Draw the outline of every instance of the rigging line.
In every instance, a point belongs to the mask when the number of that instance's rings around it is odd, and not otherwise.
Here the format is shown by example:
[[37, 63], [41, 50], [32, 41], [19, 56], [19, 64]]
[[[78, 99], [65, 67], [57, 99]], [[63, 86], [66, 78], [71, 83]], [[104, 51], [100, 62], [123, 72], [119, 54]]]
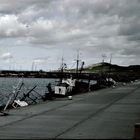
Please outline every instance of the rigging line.
[[75, 66], [76, 62], [74, 62], [71, 67], [70, 70], [73, 66], [74, 68], [74, 64]]

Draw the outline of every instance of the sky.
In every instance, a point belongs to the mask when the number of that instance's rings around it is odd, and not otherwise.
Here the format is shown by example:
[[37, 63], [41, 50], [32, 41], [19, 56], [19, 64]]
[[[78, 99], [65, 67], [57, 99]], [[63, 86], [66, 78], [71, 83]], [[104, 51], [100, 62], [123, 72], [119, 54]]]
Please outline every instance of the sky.
[[67, 68], [74, 68], [76, 63], [77, 54], [79, 54], [80, 64], [83, 60], [86, 66], [104, 61], [109, 63], [111, 58], [111, 64], [116, 64], [124, 66], [133, 65], [139, 65], [140, 59], [140, 0], [0, 0], [0, 70], [41, 70], [48, 71], [60, 68], [62, 57], [67, 65]]

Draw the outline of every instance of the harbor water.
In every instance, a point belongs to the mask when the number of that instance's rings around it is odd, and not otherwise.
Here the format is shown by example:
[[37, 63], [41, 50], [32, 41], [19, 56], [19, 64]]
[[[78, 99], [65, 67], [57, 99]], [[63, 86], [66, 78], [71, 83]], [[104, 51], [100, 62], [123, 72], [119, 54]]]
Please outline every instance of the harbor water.
[[[49, 84], [47, 83], [51, 83], [52, 89], [53, 89], [56, 83], [56, 82], [58, 79], [42, 78], [13, 78], [1, 77], [0, 80], [0, 106], [5, 105], [8, 100], [10, 96], [12, 96], [13, 93], [14, 95], [14, 91], [17, 86], [19, 87], [22, 81], [24, 83], [19, 93], [19, 97], [23, 97], [23, 94], [25, 94], [29, 91], [34, 87], [36, 86], [37, 87], [33, 90], [36, 91], [31, 93], [32, 98], [36, 98], [38, 96], [39, 98], [39, 94], [42, 95], [46, 95], [44, 94], [48, 92], [48, 90], [46, 86]], [[18, 84], [19, 82], [19, 86]]]
[[[23, 95], [28, 93], [30, 90], [34, 88], [34, 89], [30, 94], [30, 96], [31, 98], [36, 100], [37, 102], [42, 101], [42, 100], [41, 96], [45, 96], [44, 95], [49, 92], [48, 91], [47, 85], [50, 83], [51, 83], [52, 90], [54, 90], [54, 86], [58, 83], [59, 79], [47, 78], [15, 78], [1, 77], [0, 80], [0, 106], [6, 105], [7, 102], [11, 96], [15, 97], [15, 92], [19, 92], [14, 89], [19, 89], [21, 83], [24, 83], [20, 90], [16, 99], [20, 99], [19, 100], [23, 97]], [[93, 80], [89, 83], [94, 84], [97, 82]], [[26, 101], [29, 103], [31, 100], [28, 98]], [[86, 80], [84, 80], [84, 82], [89, 82]]]

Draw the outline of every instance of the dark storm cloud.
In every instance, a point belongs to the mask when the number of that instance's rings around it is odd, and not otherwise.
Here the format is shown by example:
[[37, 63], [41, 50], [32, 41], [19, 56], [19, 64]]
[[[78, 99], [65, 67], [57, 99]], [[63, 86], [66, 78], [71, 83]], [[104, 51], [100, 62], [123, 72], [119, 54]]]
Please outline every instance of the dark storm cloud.
[[11, 1], [7, 0], [0, 0], [0, 13], [3, 14], [17, 14], [25, 10], [26, 8], [34, 6], [39, 7], [40, 7], [40, 8], [45, 6], [48, 5], [50, 5], [48, 4], [54, 0], [9, 0]]
[[128, 36], [128, 40], [133, 41], [135, 41], [140, 42], [140, 33], [137, 34]]
[[139, 54], [140, 50], [140, 47], [135, 48], [137, 47], [132, 48], [134, 47], [127, 49], [125, 49], [125, 52], [124, 50], [122, 54], [125, 55], [130, 55], [131, 56], [132, 55], [136, 57], [136, 56], [140, 57], [140, 52]]

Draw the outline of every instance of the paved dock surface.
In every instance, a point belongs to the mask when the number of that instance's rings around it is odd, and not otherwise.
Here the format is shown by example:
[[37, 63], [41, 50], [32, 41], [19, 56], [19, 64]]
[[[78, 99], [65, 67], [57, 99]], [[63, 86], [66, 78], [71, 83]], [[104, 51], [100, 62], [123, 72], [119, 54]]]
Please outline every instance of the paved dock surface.
[[133, 83], [129, 83], [124, 86], [118, 86], [114, 88], [109, 88], [97, 91], [90, 92], [82, 94], [74, 95], [72, 100], [68, 100], [68, 98], [58, 98], [52, 101], [47, 101], [36, 105], [32, 105], [27, 107], [19, 108], [10, 110], [8, 116], [0, 116], [0, 139], [133, 139], [134, 135], [134, 127], [135, 123], [140, 123], [140, 81], [138, 81]]

